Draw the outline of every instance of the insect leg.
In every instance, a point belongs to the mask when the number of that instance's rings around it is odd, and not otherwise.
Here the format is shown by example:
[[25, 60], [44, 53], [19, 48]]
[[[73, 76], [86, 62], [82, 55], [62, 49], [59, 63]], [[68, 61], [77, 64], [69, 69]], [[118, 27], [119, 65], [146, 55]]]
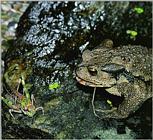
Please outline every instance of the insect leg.
[[11, 116], [15, 119], [15, 118], [12, 113], [12, 112], [21, 113], [23, 112], [20, 110], [9, 109], [9, 112]]
[[31, 96], [32, 105], [35, 103], [33, 102], [37, 102], [36, 101], [33, 94]]
[[18, 83], [17, 90], [18, 91], [20, 86], [21, 80], [21, 78], [20, 78]]

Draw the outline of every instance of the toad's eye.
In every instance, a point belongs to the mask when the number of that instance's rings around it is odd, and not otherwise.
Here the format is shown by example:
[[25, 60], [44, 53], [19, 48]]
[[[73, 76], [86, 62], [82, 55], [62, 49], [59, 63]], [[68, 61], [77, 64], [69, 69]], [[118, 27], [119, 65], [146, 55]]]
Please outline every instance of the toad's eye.
[[130, 62], [130, 58], [123, 56], [122, 55], [121, 59], [126, 62]]
[[96, 67], [92, 66], [88, 66], [88, 70], [91, 76], [96, 76], [97, 75], [97, 71]]

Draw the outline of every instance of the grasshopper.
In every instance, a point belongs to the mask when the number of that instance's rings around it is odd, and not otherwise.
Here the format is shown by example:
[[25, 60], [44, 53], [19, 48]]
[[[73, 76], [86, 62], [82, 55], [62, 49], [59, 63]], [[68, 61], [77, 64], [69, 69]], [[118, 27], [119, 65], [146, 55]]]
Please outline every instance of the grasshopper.
[[[42, 110], [42, 111], [44, 115], [44, 112], [43, 107], [38, 107], [36, 108], [34, 104], [35, 100], [34, 95], [33, 97], [33, 93], [30, 97], [30, 94], [28, 90], [30, 89], [31, 85], [32, 84], [25, 84], [25, 75], [21, 73], [20, 73], [19, 77], [15, 80], [17, 80], [17, 87], [16, 91], [14, 88], [16, 87], [12, 87], [12, 89], [11, 89], [13, 93], [10, 93], [6, 88], [6, 90], [9, 94], [4, 97], [1, 97], [2, 101], [10, 108], [9, 111], [10, 115], [14, 118], [13, 114], [12, 113], [12, 112], [21, 113], [22, 113], [30, 117], [33, 117], [35, 114], [37, 110]], [[7, 71], [4, 75], [5, 80], [7, 78], [8, 80], [8, 74]], [[22, 84], [23, 89], [22, 87], [22, 92], [23, 93], [19, 92], [19, 88]], [[19, 69], [18, 67], [17, 69]]]

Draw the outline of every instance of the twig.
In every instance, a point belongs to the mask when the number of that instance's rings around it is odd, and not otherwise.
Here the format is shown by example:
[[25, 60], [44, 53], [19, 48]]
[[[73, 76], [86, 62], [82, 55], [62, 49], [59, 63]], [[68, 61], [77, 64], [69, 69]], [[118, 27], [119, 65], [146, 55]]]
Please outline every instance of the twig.
[[93, 112], [96, 117], [100, 118], [99, 115], [97, 115], [94, 103], [95, 95], [96, 91], [96, 87], [94, 87], [94, 89], [92, 99], [92, 104]]

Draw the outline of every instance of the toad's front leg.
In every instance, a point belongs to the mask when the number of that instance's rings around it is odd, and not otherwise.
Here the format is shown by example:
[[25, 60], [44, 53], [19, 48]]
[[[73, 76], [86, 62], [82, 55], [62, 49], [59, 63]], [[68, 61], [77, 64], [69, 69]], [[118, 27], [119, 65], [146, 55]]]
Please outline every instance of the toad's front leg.
[[124, 99], [124, 101], [120, 104], [118, 108], [113, 107], [111, 110], [107, 110], [95, 109], [95, 110], [98, 114], [101, 113], [103, 114], [99, 115], [102, 117], [100, 118], [114, 118], [119, 119], [126, 118], [128, 117], [130, 113], [135, 112], [141, 104], [143, 99], [141, 98], [143, 97], [138, 96], [135, 94], [134, 94], [129, 97]]
[[124, 96], [125, 97], [123, 101], [119, 106], [117, 112], [123, 116], [124, 118], [128, 117], [130, 113], [134, 113], [142, 104], [142, 103], [148, 99], [148, 91], [146, 85], [143, 81], [139, 80], [135, 80], [133, 83], [122, 83], [118, 86], [120, 86], [119, 90], [121, 91]]
[[147, 95], [147, 93], [148, 95], [146, 86], [144, 82], [139, 80], [139, 81], [137, 80], [133, 82], [135, 83], [122, 83], [118, 85], [119, 92], [121, 92], [123, 96], [124, 94], [124, 99], [122, 103], [120, 104], [118, 108], [113, 108], [110, 110], [106, 110], [96, 109], [95, 111], [103, 113], [102, 114], [102, 118], [115, 118], [119, 119], [126, 118], [128, 117], [130, 113], [135, 112], [148, 97]]
[[[93, 112], [95, 116], [101, 119], [104, 118], [121, 118], [122, 116], [121, 117], [119, 112], [118, 114], [118, 111], [116, 107], [111, 108], [113, 109], [108, 110], [96, 109], [94, 104], [94, 100], [96, 91], [96, 87], [95, 86], [93, 93], [92, 102]], [[103, 114], [98, 114], [101, 113]]]

